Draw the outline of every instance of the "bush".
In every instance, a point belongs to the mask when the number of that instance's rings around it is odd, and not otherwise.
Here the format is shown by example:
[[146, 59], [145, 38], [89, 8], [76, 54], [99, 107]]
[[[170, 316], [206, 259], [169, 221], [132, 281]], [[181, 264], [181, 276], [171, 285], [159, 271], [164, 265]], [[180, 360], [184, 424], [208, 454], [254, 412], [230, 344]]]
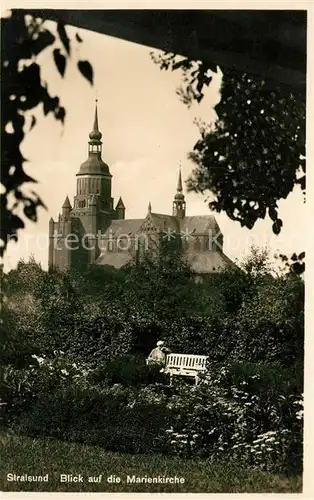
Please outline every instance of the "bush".
[[167, 410], [161, 397], [149, 398], [143, 394], [137, 400], [136, 393], [133, 389], [116, 384], [110, 388], [106, 387], [101, 390], [97, 387], [81, 388], [77, 385], [60, 389], [53, 394], [44, 396], [34, 404], [27, 413], [20, 418], [16, 428], [19, 432], [34, 436], [48, 435], [60, 439], [99, 445], [108, 450], [120, 452], [135, 453], [154, 453], [163, 451], [164, 444], [160, 437], [167, 418]]
[[17, 368], [13, 365], [7, 365], [0, 368], [0, 390], [1, 402], [3, 406], [3, 423], [6, 425], [16, 420], [21, 414], [29, 409], [36, 401], [41, 399], [43, 395], [52, 393], [61, 387], [64, 387], [75, 382], [84, 383], [88, 370], [83, 366], [80, 367], [73, 363], [62, 358], [62, 354], [56, 352], [55, 358], [51, 359], [34, 355], [30, 356], [30, 360], [26, 368]]
[[[221, 367], [210, 374], [197, 387], [181, 389], [167, 404], [172, 411], [172, 423], [164, 435], [175, 454], [203, 455], [221, 459], [233, 457], [245, 465], [273, 471], [300, 472], [302, 467], [302, 400], [301, 395], [290, 391], [294, 386], [291, 381], [284, 387], [279, 380], [284, 378], [284, 372], [276, 378], [274, 373], [262, 376], [260, 367], [253, 369], [253, 364], [242, 368], [242, 374], [239, 366]], [[271, 381], [273, 376], [273, 382], [266, 386], [267, 380]]]
[[84, 368], [57, 358], [51, 362], [34, 356], [37, 363], [25, 370], [7, 369], [1, 389], [1, 393], [6, 403], [6, 424], [16, 431], [34, 436], [50, 436], [61, 439], [102, 445], [107, 450], [130, 453], [167, 453], [189, 456], [203, 456], [221, 460], [233, 458], [245, 466], [279, 472], [300, 472], [302, 467], [302, 398], [298, 392], [299, 386], [293, 379], [294, 372], [275, 366], [233, 363], [229, 365], [213, 367], [197, 386], [182, 385], [167, 386], [156, 381], [161, 374], [146, 366], [144, 357], [128, 356], [107, 363], [97, 370]]
[[101, 366], [92, 371], [88, 379], [93, 383], [105, 382], [110, 385], [115, 384], [121, 384], [124, 386], [133, 386], [141, 384], [151, 384], [155, 382], [167, 382], [166, 376], [160, 373], [160, 367], [156, 366], [146, 365], [146, 359], [142, 356], [128, 354], [103, 363]]

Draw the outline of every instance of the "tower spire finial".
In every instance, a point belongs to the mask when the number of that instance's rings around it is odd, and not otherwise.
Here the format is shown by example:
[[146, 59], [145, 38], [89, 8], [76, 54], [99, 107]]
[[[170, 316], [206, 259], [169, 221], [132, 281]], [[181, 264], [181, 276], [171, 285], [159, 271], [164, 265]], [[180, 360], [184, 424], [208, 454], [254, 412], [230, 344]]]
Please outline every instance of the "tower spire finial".
[[183, 191], [182, 184], [181, 167], [181, 161], [179, 164], [179, 174], [178, 179], [177, 190], [178, 192], [182, 192]]
[[181, 168], [181, 161], [179, 164], [179, 171], [177, 188], [177, 192], [175, 195], [173, 203], [173, 216], [179, 217], [181, 218], [185, 217], [186, 206], [185, 197], [183, 193], [182, 181]]
[[99, 132], [98, 121], [98, 111], [97, 107], [98, 99], [96, 96], [95, 103], [95, 113], [94, 120], [93, 131], [98, 132]]
[[148, 208], [148, 212], [150, 215], [152, 208], [151, 203], [149, 200]]

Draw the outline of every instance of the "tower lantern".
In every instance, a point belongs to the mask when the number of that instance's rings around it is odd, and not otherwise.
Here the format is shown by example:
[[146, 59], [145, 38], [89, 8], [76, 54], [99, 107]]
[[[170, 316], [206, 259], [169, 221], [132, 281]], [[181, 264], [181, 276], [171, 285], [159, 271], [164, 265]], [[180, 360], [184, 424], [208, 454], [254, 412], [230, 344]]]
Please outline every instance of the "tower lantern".
[[102, 144], [101, 137], [102, 139], [102, 134], [99, 130], [98, 121], [98, 113], [97, 104], [98, 100], [96, 99], [95, 111], [93, 129], [90, 133], [89, 136], [90, 140], [89, 143], [89, 153], [97, 153], [100, 155], [102, 151]]

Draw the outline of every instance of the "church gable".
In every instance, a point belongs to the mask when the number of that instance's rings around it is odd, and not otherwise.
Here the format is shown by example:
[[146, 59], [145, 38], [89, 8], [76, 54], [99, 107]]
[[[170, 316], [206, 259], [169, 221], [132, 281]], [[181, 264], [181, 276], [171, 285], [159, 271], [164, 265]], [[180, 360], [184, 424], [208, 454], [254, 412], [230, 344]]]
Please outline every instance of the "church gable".
[[169, 231], [179, 233], [179, 225], [176, 217], [171, 216], [164, 214], [148, 213], [140, 229], [141, 231], [149, 233], [168, 233]]
[[161, 232], [162, 229], [161, 228], [158, 223], [158, 221], [156, 224], [156, 218], [154, 221], [153, 214], [149, 213], [144, 220], [141, 226], [139, 231], [145, 233], [156, 233]]

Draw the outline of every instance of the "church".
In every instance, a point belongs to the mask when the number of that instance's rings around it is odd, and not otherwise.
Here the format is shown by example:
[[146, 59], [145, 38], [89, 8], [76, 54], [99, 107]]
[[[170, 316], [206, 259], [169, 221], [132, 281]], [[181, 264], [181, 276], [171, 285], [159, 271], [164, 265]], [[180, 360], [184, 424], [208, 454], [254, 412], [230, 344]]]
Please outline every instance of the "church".
[[102, 159], [102, 134], [99, 129], [97, 103], [96, 102], [93, 128], [89, 135], [87, 160], [81, 165], [77, 174], [76, 191], [72, 206], [68, 197], [66, 197], [57, 221], [49, 220], [49, 252], [48, 261], [49, 267], [65, 271], [69, 269], [85, 270], [89, 265], [109, 266], [119, 269], [134, 259], [138, 259], [147, 252], [158, 252], [162, 241], [178, 243], [185, 259], [197, 275], [201, 277], [218, 272], [229, 265], [234, 266], [232, 262], [223, 252], [223, 236], [213, 215], [188, 216], [185, 198], [182, 185], [181, 171], [179, 171], [176, 190], [172, 204], [172, 215], [155, 213], [149, 202], [146, 216], [140, 219], [127, 219], [125, 206], [121, 196], [115, 205], [111, 194], [112, 178], [109, 167]]

